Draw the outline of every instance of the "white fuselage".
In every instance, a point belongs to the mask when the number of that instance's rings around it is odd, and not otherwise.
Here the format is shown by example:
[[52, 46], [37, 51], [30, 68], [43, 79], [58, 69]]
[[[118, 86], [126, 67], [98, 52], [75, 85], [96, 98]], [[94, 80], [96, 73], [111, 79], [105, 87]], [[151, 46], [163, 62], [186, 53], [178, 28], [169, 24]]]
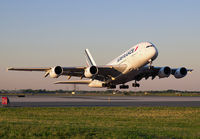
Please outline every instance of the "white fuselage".
[[151, 59], [152, 61], [156, 59], [158, 55], [158, 52], [156, 48], [152, 43], [146, 42], [142, 42], [132, 47], [127, 51], [106, 65], [125, 65], [127, 66], [127, 70], [135, 70], [145, 65], [150, 62]]
[[126, 67], [126, 68], [123, 72], [121, 78], [118, 78], [118, 80], [114, 81], [117, 85], [118, 84], [124, 83], [128, 81], [134, 80], [135, 76], [139, 73], [140, 73], [140, 69], [151, 61], [155, 60], [157, 58], [158, 54], [158, 52], [156, 48], [152, 43], [146, 42], [142, 42], [132, 47], [127, 51], [109, 63], [107, 64], [110, 65], [125, 65]]

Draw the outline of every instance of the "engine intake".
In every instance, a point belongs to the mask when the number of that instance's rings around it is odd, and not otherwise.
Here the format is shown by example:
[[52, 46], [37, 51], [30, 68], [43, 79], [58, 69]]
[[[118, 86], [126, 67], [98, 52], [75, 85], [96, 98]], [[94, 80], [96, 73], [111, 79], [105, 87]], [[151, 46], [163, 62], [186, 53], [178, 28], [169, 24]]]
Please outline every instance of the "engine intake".
[[159, 78], [162, 78], [169, 77], [171, 73], [171, 68], [167, 66], [166, 67], [162, 67], [159, 72], [158, 74]]
[[52, 68], [49, 74], [50, 74], [50, 77], [54, 78], [58, 78], [63, 72], [63, 68], [61, 66], [57, 66], [53, 68]]
[[98, 73], [98, 68], [96, 66], [93, 66], [86, 68], [84, 74], [86, 78], [89, 78]]
[[96, 66], [91, 66], [90, 69], [90, 73], [94, 75], [97, 74], [98, 70]]
[[187, 69], [184, 67], [180, 67], [182, 68], [177, 69], [174, 75], [174, 77], [178, 79], [181, 78], [185, 77], [187, 74]]

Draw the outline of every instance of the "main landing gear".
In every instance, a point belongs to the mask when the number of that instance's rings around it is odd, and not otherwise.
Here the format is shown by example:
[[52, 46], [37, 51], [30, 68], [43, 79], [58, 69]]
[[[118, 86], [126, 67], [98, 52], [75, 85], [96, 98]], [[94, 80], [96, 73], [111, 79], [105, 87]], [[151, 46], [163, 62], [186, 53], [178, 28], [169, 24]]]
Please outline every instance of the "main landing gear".
[[[130, 87], [127, 85], [120, 85], [119, 88], [122, 89], [128, 89]], [[139, 86], [141, 85], [136, 82], [131, 85], [134, 87], [141, 87]]]
[[130, 87], [127, 85], [120, 85], [119, 88], [122, 89], [128, 89]]
[[140, 83], [139, 85], [135, 80], [135, 83], [132, 84], [133, 87], [140, 87]]
[[110, 84], [104, 83], [106, 84], [102, 84], [103, 87], [107, 87], [109, 89], [115, 89], [116, 87], [116, 85]]
[[[116, 87], [116, 85], [108, 84], [103, 84], [103, 87], [107, 87], [109, 89], [115, 89]], [[125, 85], [123, 84], [118, 87], [121, 89], [129, 89], [129, 85]], [[135, 80], [135, 83], [132, 84], [133, 87], [140, 87], [140, 83], [139, 85]]]
[[106, 88], [110, 89], [116, 89], [116, 85], [111, 85]]

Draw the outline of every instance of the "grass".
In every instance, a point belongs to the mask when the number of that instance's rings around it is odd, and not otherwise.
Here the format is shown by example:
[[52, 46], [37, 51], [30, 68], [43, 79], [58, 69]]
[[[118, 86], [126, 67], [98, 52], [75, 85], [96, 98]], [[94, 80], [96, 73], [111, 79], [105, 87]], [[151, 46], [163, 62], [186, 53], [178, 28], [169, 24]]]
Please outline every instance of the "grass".
[[85, 139], [96, 138], [120, 138], [118, 139], [127, 138], [163, 138], [161, 139], [170, 138], [200, 138], [200, 108], [186, 107], [68, 107], [66, 108], [0, 108], [0, 138], [61, 138], [81, 138]]

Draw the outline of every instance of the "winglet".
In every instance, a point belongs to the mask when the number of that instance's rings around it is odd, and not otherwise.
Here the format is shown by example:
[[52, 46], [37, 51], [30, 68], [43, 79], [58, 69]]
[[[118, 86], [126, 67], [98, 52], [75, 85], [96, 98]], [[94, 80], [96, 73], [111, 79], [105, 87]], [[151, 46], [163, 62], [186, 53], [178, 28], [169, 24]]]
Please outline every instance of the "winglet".
[[85, 54], [87, 59], [87, 63], [91, 66], [96, 66], [96, 64], [88, 49], [85, 49]]

